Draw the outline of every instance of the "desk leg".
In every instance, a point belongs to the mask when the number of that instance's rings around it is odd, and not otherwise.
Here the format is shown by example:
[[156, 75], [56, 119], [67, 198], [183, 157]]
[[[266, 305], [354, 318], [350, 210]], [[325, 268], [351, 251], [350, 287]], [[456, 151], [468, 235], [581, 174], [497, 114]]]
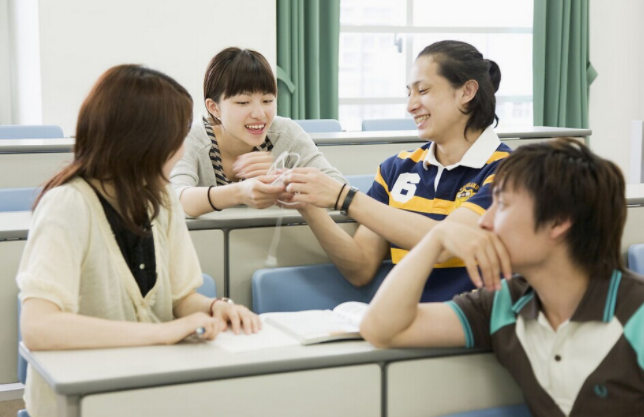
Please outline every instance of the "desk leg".
[[80, 409], [79, 405], [80, 397], [78, 396], [73, 396], [57, 395], [58, 409], [58, 417], [80, 417]]

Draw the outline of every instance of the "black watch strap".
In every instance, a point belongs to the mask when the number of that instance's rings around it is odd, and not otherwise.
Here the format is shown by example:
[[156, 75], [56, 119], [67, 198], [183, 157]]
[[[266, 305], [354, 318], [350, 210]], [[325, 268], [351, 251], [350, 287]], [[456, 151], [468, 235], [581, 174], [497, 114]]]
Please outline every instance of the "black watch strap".
[[359, 190], [355, 187], [351, 187], [348, 192], [343, 202], [341, 209], [341, 214], [345, 216], [349, 215], [348, 214], [349, 207], [355, 195]]

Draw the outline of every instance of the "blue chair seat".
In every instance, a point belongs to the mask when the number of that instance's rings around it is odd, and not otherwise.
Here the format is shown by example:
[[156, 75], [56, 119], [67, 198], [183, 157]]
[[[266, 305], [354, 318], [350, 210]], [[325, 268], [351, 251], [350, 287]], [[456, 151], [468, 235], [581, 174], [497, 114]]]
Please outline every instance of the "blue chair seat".
[[393, 266], [389, 260], [379, 268], [375, 277], [367, 286], [357, 287], [348, 282], [333, 264], [325, 264], [291, 267], [283, 267], [257, 270], [252, 277], [252, 289], [253, 309], [256, 313], [298, 311], [316, 309], [332, 309], [343, 302], [352, 301], [370, 302], [378, 288]]
[[442, 416], [443, 417], [532, 417], [532, 416], [528, 408], [525, 404], [519, 404], [521, 405], [505, 406], [472, 411]]

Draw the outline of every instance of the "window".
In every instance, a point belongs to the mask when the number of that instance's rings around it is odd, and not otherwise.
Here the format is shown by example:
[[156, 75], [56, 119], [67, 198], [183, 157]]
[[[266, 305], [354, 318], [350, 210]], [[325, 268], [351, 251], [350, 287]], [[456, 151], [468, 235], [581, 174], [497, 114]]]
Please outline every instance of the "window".
[[450, 39], [465, 41], [475, 46], [484, 56], [497, 62], [501, 70], [502, 80], [497, 96], [497, 114], [500, 119], [499, 127], [532, 126], [532, 34], [533, 0], [341, 0], [341, 21], [339, 71], [339, 118], [345, 130], [361, 130], [362, 119], [395, 118], [411, 117], [406, 110], [406, 81], [415, 57], [426, 46], [436, 41]]

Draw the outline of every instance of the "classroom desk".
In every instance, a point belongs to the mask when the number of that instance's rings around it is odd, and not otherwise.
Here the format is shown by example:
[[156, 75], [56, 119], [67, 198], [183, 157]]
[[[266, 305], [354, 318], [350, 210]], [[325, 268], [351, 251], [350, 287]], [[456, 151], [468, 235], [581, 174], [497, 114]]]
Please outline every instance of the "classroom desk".
[[[442, 373], [428, 376], [443, 388], [433, 394], [428, 391], [410, 402], [434, 401], [436, 409], [445, 409], [440, 393], [449, 390], [464, 392], [480, 391], [487, 399], [473, 401], [471, 405], [456, 404], [460, 409], [522, 402], [518, 387], [489, 354], [461, 349], [376, 349], [362, 340], [306, 346], [296, 346], [232, 354], [210, 344], [184, 344], [169, 346], [71, 351], [31, 352], [21, 345], [21, 352], [57, 394], [60, 417], [138, 416], [143, 415], [165, 416], [190, 415], [252, 416], [257, 415], [306, 416], [383, 416], [390, 400], [395, 408], [405, 388], [413, 385], [414, 379], [432, 367], [445, 372], [463, 370], [480, 374], [479, 378], [443, 378]], [[484, 380], [486, 388], [475, 386]], [[414, 364], [421, 364], [420, 374]], [[429, 408], [424, 415], [434, 415]]]

